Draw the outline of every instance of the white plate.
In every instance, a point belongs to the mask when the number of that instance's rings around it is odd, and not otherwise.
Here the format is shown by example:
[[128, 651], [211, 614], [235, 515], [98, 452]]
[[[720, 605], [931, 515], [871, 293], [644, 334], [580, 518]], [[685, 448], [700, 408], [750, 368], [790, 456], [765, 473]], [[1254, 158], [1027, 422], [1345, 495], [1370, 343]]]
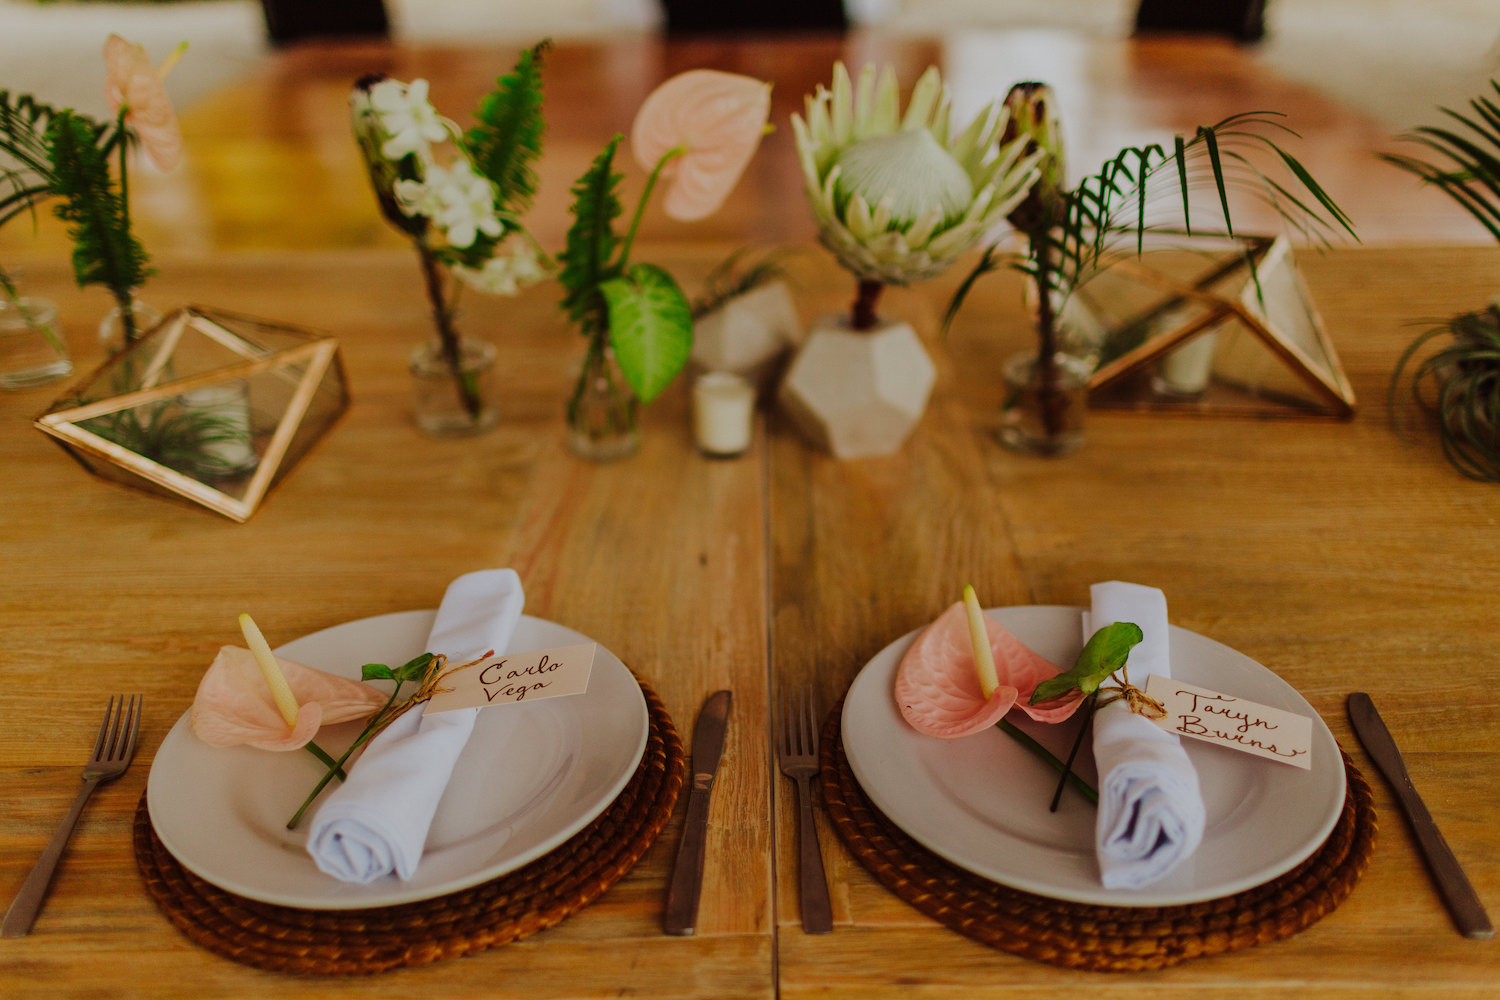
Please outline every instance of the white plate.
[[[649, 735], [647, 707], [638, 683], [617, 657], [599, 646], [586, 693], [483, 710], [433, 820], [422, 862], [409, 882], [390, 876], [368, 885], [345, 884], [319, 871], [304, 848], [308, 817], [293, 831], [284, 825], [324, 770], [308, 752], [269, 752], [246, 747], [218, 748], [203, 743], [192, 734], [187, 713], [178, 720], [157, 751], [146, 790], [152, 824], [167, 850], [188, 869], [218, 887], [256, 900], [293, 907], [335, 909], [390, 905], [429, 898], [480, 883], [522, 866], [555, 848], [594, 819], [619, 795], [634, 773]], [[276, 650], [288, 659], [356, 679], [364, 662], [398, 665], [423, 652], [435, 610], [390, 614], [342, 624], [290, 642]], [[522, 651], [593, 641], [568, 628], [523, 615], [508, 649]], [[336, 755], [357, 736], [362, 722], [324, 728], [318, 743]]]
[[[936, 854], [984, 878], [1046, 897], [1097, 905], [1146, 906], [1186, 904], [1220, 897], [1265, 883], [1307, 858], [1324, 842], [1344, 809], [1345, 772], [1338, 746], [1323, 720], [1292, 687], [1251, 659], [1209, 638], [1172, 626], [1169, 640], [1173, 675], [1182, 680], [1313, 718], [1310, 771], [1192, 740], [1182, 741], [1199, 775], [1207, 814], [1205, 837], [1196, 853], [1165, 879], [1137, 890], [1107, 890], [1102, 886], [1094, 851], [1094, 808], [1073, 791], [1065, 792], [1058, 812], [1047, 811], [1058, 775], [998, 729], [955, 740], [931, 738], [912, 729], [900, 715], [892, 690], [898, 666], [920, 629], [888, 645], [863, 668], [847, 694], [842, 716], [842, 738], [852, 772], [871, 801], [900, 828]], [[989, 610], [995, 619], [1052, 663], [1071, 667], [1082, 645], [1080, 608], [1025, 606]], [[1019, 724], [1063, 758], [1077, 725], [1043, 726], [1027, 720]], [[1078, 770], [1094, 782], [1092, 755], [1080, 752]]]

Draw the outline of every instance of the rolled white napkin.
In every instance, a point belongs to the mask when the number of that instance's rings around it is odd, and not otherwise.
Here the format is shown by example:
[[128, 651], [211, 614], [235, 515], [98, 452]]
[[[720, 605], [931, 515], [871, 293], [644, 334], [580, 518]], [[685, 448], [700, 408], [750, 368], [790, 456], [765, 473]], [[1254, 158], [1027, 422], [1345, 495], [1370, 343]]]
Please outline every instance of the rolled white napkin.
[[[478, 709], [462, 709], [430, 715], [413, 708], [368, 743], [343, 784], [330, 794], [311, 820], [307, 848], [320, 870], [343, 881], [367, 883], [394, 872], [400, 879], [410, 879], [422, 855], [429, 827], [457, 760], [472, 732]], [[455, 666], [492, 650], [504, 652], [519, 620], [524, 603], [522, 583], [513, 569], [476, 571], [455, 579], [446, 591], [427, 641], [426, 651], [445, 654]]]
[[[1100, 779], [1100, 799], [1096, 822], [1096, 850], [1103, 883], [1107, 888], [1137, 888], [1161, 879], [1195, 851], [1203, 836], [1205, 812], [1197, 775], [1177, 737], [1131, 711], [1122, 698], [1100, 708], [1093, 719], [1093, 746]], [[1131, 650], [1127, 662], [1129, 683], [1144, 689], [1149, 674], [1171, 675], [1166, 599], [1159, 589], [1115, 581], [1092, 586], [1092, 614], [1085, 616], [1085, 637], [1114, 622], [1133, 622], [1142, 628], [1143, 640]]]

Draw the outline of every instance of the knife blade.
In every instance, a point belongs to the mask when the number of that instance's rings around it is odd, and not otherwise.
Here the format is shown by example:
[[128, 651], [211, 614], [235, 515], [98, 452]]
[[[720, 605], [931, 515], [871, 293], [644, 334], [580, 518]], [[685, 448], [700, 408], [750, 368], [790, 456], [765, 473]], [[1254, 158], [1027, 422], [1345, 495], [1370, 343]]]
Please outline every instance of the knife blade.
[[704, 871], [706, 836], [709, 800], [724, 746], [731, 702], [731, 691], [721, 690], [709, 696], [701, 708], [695, 723], [691, 752], [692, 778], [682, 836], [670, 881], [663, 921], [664, 931], [668, 934], [683, 936], [694, 934]]
[[1350, 695], [1347, 701], [1347, 711], [1356, 734], [1395, 793], [1397, 800], [1413, 831], [1437, 889], [1460, 932], [1470, 939], [1491, 939], [1494, 935], [1494, 928], [1479, 898], [1414, 787], [1399, 750], [1369, 696], [1361, 691]]

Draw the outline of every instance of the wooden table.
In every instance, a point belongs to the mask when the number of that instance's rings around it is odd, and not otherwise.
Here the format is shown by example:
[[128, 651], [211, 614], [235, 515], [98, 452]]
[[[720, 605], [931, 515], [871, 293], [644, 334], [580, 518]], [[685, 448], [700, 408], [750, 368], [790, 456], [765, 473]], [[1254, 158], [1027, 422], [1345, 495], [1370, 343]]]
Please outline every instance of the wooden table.
[[[244, 525], [91, 478], [28, 424], [62, 389], [0, 394], [5, 576], [0, 661], [9, 681], [0, 710], [0, 896], [14, 892], [64, 810], [108, 692], [143, 690], [149, 706], [136, 765], [90, 804], [32, 937], [0, 943], [0, 993], [9, 996], [327, 996], [708, 997], [1189, 995], [1363, 997], [1398, 992], [1488, 998], [1500, 976], [1500, 951], [1453, 933], [1387, 792], [1349, 732], [1341, 706], [1350, 690], [1371, 691], [1407, 754], [1417, 784], [1492, 911], [1500, 910], [1500, 857], [1493, 775], [1500, 764], [1500, 664], [1493, 655], [1497, 494], [1452, 472], [1426, 428], [1404, 441], [1386, 423], [1384, 385], [1416, 318], [1475, 308], [1495, 293], [1500, 251], [1472, 248], [1341, 250], [1301, 263], [1362, 405], [1354, 422], [1250, 421], [1091, 413], [1084, 450], [1062, 461], [1016, 457], [995, 445], [1001, 359], [1028, 344], [1017, 283], [1003, 274], [985, 283], [942, 343], [936, 320], [957, 276], [887, 295], [882, 308], [914, 323], [940, 366], [934, 401], [910, 442], [894, 457], [841, 463], [808, 448], [779, 415], [767, 415], [749, 457], [709, 462], [691, 448], [682, 383], [646, 411], [641, 454], [619, 464], [592, 466], [565, 453], [561, 409], [582, 342], [562, 324], [551, 287], [508, 301], [468, 299], [462, 327], [500, 345], [506, 395], [501, 427], [478, 440], [433, 441], [413, 426], [404, 355], [429, 333], [415, 261], [383, 232], [348, 175], [344, 139], [311, 129], [239, 148], [228, 110], [256, 108], [281, 84], [284, 98], [250, 131], [274, 129], [299, 96], [328, 111], [341, 99], [311, 54], [293, 52], [192, 119], [213, 188], [183, 242], [163, 241], [149, 297], [162, 307], [194, 302], [327, 330], [339, 337], [355, 401], [347, 416]], [[595, 636], [656, 687], [685, 737], [705, 694], [730, 686], [736, 702], [714, 813], [699, 935], [669, 939], [658, 928], [680, 815], [632, 873], [594, 905], [553, 930], [476, 956], [353, 982], [262, 973], [210, 955], [175, 932], [144, 894], [130, 854], [129, 825], [156, 749], [240, 611], [250, 610], [277, 642], [362, 616], [434, 605], [453, 575], [507, 564], [526, 579], [527, 611]], [[990, 604], [1082, 603], [1091, 582], [1119, 577], [1163, 587], [1175, 622], [1244, 651], [1300, 689], [1373, 781], [1383, 829], [1373, 864], [1348, 902], [1298, 938], [1157, 973], [1117, 977], [1067, 972], [985, 949], [921, 916], [874, 882], [821, 822], [837, 927], [830, 936], [804, 936], [797, 924], [792, 787], [770, 767], [770, 705], [781, 688], [810, 679], [829, 706], [874, 652], [939, 613], [971, 581]], [[739, 242], [800, 239], [787, 215], [789, 146], [774, 146], [721, 222], [694, 237], [657, 218], [638, 257], [668, 264], [690, 286]], [[27, 276], [31, 290], [58, 300], [79, 367], [98, 361], [90, 330], [105, 300], [72, 290], [61, 261], [40, 253]], [[697, 61], [768, 65], [778, 50], [624, 45], [613, 65], [649, 78]], [[798, 260], [803, 317], [846, 306], [852, 288], [819, 251]], [[778, 73], [822, 79], [831, 49], [809, 41], [784, 50]], [[325, 184], [322, 195], [228, 179], [235, 168], [261, 182], [268, 161]], [[562, 114], [558, 155], [580, 157], [602, 137]], [[924, 50], [855, 39], [851, 49], [920, 63]], [[1184, 72], [1184, 50], [1159, 49], [1141, 73]], [[442, 54], [396, 54], [395, 65], [442, 69]], [[1224, 46], [1199, 59], [1236, 60]], [[554, 203], [538, 227], [559, 226]]]

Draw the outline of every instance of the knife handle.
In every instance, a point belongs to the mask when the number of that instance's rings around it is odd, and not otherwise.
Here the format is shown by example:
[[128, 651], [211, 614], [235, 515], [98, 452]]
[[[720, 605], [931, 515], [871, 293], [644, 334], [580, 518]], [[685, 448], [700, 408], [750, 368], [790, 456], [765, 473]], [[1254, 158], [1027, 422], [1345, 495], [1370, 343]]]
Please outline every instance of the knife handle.
[[662, 927], [667, 934], [685, 936], [694, 935], [705, 865], [706, 832], [709, 798], [713, 775], [695, 774], [689, 796], [683, 830], [669, 887]]
[[1460, 932], [1470, 939], [1489, 939], [1494, 937], [1494, 928], [1476, 892], [1415, 788], [1399, 751], [1368, 695], [1356, 692], [1348, 698], [1348, 709], [1357, 734], [1391, 787], [1416, 837], [1418, 845], [1438, 891]]

